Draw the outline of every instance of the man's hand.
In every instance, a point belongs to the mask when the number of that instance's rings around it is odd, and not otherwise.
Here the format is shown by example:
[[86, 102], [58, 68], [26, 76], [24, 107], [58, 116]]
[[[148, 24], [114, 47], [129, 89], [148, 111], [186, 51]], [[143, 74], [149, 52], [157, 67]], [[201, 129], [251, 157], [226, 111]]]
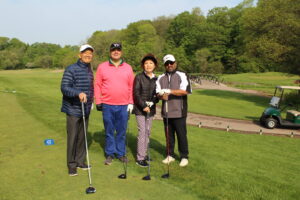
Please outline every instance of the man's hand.
[[165, 93], [164, 93], [162, 97], [163, 100], [167, 101], [169, 97], [169, 94]]
[[127, 111], [128, 112], [131, 114], [133, 110], [133, 104], [128, 104]]
[[87, 97], [85, 93], [81, 92], [79, 95], [80, 102], [82, 102], [86, 103], [87, 101]]
[[102, 106], [102, 102], [101, 104], [97, 104], [96, 107], [97, 111], [102, 111], [103, 107]]

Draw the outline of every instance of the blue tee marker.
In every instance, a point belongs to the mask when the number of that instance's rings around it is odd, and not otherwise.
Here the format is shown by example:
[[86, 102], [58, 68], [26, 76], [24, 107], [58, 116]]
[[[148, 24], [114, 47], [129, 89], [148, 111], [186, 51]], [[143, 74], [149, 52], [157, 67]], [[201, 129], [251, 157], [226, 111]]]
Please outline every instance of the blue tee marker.
[[46, 146], [53, 145], [54, 145], [54, 140], [52, 139], [46, 139], [45, 138], [44, 143]]

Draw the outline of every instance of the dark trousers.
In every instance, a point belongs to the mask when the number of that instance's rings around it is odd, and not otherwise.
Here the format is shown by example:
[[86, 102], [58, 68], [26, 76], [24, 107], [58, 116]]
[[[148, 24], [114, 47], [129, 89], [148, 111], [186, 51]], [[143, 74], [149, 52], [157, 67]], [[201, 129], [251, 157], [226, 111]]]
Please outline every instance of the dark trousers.
[[180, 154], [180, 158], [188, 158], [189, 151], [188, 150], [187, 130], [186, 127], [186, 117], [182, 117], [184, 118], [168, 118], [168, 133], [167, 130], [167, 119], [165, 118], [163, 119], [165, 128], [166, 142], [166, 151], [167, 155], [174, 157], [175, 137], [175, 133], [176, 133], [178, 144], [178, 149]]
[[[74, 116], [68, 115], [66, 116], [67, 122], [67, 165], [69, 169], [75, 168], [80, 165], [84, 164], [85, 158], [86, 157], [85, 140], [84, 130], [83, 119], [82, 117], [80, 118]], [[86, 118], [86, 130], [88, 126], [88, 118]]]

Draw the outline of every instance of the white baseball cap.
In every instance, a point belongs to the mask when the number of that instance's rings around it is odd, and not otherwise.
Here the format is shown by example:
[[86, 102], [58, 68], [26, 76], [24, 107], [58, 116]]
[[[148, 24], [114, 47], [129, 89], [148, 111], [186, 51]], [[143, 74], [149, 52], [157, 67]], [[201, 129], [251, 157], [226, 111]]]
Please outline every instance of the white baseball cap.
[[85, 51], [87, 49], [92, 49], [90, 50], [94, 51], [94, 49], [91, 45], [87, 44], [85, 44], [81, 46], [79, 50], [81, 52]]
[[174, 61], [176, 61], [174, 56], [170, 54], [168, 54], [164, 56], [163, 59], [164, 64], [168, 61], [176, 62]]

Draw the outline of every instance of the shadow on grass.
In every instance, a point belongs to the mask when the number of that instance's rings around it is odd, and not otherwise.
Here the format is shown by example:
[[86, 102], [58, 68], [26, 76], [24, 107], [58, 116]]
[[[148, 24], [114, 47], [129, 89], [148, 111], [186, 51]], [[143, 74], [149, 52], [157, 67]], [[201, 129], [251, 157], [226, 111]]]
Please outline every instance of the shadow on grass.
[[93, 137], [91, 132], [87, 132], [87, 138], [88, 150], [89, 148], [93, 142]]
[[[93, 137], [92, 134], [90, 132], [88, 133], [87, 138], [88, 142], [88, 146], [90, 146], [92, 143], [94, 141], [99, 144], [100, 147], [103, 151], [103, 155], [105, 158], [105, 131], [103, 130], [99, 132], [94, 132]], [[127, 132], [127, 140], [128, 144], [126, 146], [128, 154], [130, 151], [131, 153], [131, 154], [135, 159], [136, 157], [137, 150], [136, 152], [137, 146], [137, 137], [135, 134], [134, 136], [132, 132]], [[152, 138], [150, 138], [150, 146], [151, 150], [154, 150], [160, 154], [164, 156], [165, 156], [165, 145], [161, 144], [162, 143]]]

